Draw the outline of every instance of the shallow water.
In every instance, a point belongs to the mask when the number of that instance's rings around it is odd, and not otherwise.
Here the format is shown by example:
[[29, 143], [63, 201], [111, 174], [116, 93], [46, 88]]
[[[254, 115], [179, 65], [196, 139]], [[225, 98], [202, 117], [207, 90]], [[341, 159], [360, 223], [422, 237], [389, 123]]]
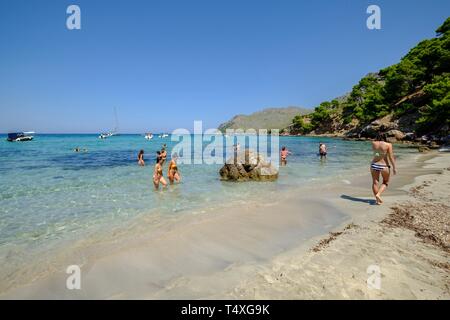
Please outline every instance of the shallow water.
[[[184, 181], [180, 184], [158, 192], [153, 190], [152, 175], [155, 153], [165, 142], [170, 150], [176, 144], [170, 138], [160, 139], [156, 137], [149, 142], [139, 135], [122, 135], [103, 140], [98, 139], [97, 135], [37, 135], [34, 141], [21, 143], [8, 143], [2, 135], [0, 142], [0, 260], [5, 270], [10, 263], [10, 270], [33, 257], [63, 246], [68, 242], [100, 234], [140, 217], [150, 217], [155, 225], [167, 218], [174, 218], [252, 200], [269, 201], [275, 199], [282, 191], [313, 184], [322, 184], [345, 180], [355, 173], [368, 170], [371, 154], [370, 143], [326, 138], [300, 137], [280, 137], [280, 145], [286, 145], [293, 154], [288, 159], [288, 166], [281, 168], [278, 181], [263, 183], [240, 183], [220, 182], [218, 172], [220, 165], [178, 165]], [[328, 159], [322, 162], [317, 155], [319, 141], [328, 145]], [[136, 158], [139, 149], [144, 149], [147, 167], [137, 167]], [[415, 151], [403, 148], [396, 153], [401, 157]], [[77, 147], [89, 149], [86, 153], [76, 153], [72, 150]]]

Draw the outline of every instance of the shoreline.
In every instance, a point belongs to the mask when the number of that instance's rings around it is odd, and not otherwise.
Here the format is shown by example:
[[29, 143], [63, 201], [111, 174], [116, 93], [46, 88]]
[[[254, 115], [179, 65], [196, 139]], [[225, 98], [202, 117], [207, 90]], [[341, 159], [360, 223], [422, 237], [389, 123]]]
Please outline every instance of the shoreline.
[[[369, 191], [367, 178], [362, 175], [352, 178], [351, 182], [336, 189], [336, 182], [330, 185], [326, 184], [322, 189], [320, 198], [312, 199], [307, 195], [299, 199], [296, 193], [282, 193], [282, 206], [275, 207], [262, 203], [244, 207], [225, 208], [211, 215], [190, 216], [190, 224], [176, 223], [166, 228], [157, 235], [149, 238], [145, 235], [139, 236], [112, 254], [89, 261], [82, 267], [85, 281], [89, 283], [82, 292], [75, 292], [64, 289], [66, 273], [54, 270], [51, 276], [20, 287], [3, 292], [0, 298], [48, 298], [52, 299], [95, 298], [105, 299], [126, 298], [172, 299], [236, 297], [229, 293], [230, 288], [234, 287], [236, 292], [241, 282], [249, 281], [254, 274], [266, 269], [268, 265], [290, 252], [301, 252], [302, 257], [327, 234], [341, 229], [354, 220], [357, 225], [373, 217], [368, 216], [370, 212], [379, 211], [386, 212], [379, 207], [355, 200]], [[393, 185], [387, 193], [386, 201], [399, 201], [407, 199], [406, 192], [397, 187], [409, 184], [418, 176], [439, 170], [422, 168], [417, 159], [432, 159], [440, 155], [434, 154], [419, 154], [411, 159], [406, 159], [399, 165], [409, 167], [411, 171], [398, 179], [394, 178]], [[336, 198], [336, 191], [355, 195], [355, 199]], [[298, 208], [303, 208], [304, 212], [298, 215]], [[109, 283], [112, 279], [121, 279], [115, 283]], [[330, 219], [326, 226], [320, 224]], [[280, 212], [286, 212], [280, 220]], [[317, 190], [318, 186], [314, 186], [310, 190]], [[361, 214], [368, 206], [369, 210]], [[309, 228], [313, 232], [305, 233]], [[141, 285], [143, 280], [148, 285]], [[307, 193], [308, 188], [301, 189]]]
[[[361, 216], [355, 216], [327, 235], [313, 239], [308, 251], [295, 250], [275, 258], [271, 263], [258, 271], [257, 275], [250, 278], [221, 297], [229, 299], [446, 299], [450, 299], [450, 245], [448, 193], [450, 179], [449, 154], [435, 154], [424, 158], [423, 168], [437, 171], [427, 174], [421, 174], [414, 177], [414, 181], [399, 188], [408, 193], [402, 196], [390, 195], [385, 198], [385, 202], [390, 201], [388, 205], [374, 206]], [[366, 284], [370, 276], [368, 272], [371, 265], [379, 268], [381, 280], [379, 289], [370, 287]], [[439, 220], [434, 228], [439, 230], [429, 230], [430, 220]], [[404, 224], [404, 220], [412, 221], [416, 218], [415, 227], [412, 222]], [[410, 216], [405, 218], [405, 211]]]
[[[424, 141], [412, 140], [396, 140], [394, 141], [388, 141], [395, 145], [404, 146], [404, 147], [413, 149], [420, 148], [428, 148], [429, 150], [425, 149], [422, 151], [419, 150], [419, 152], [424, 152], [424, 153], [428, 152], [432, 150], [437, 150], [446, 145], [445, 143], [439, 140], [428, 140]], [[335, 134], [327, 133], [322, 134], [292, 134], [294, 135], [286, 134], [282, 134], [279, 136], [288, 137], [302, 137], [323, 138], [327, 138], [338, 139], [346, 141], [373, 141], [373, 138], [363, 137], [350, 137], [340, 133]], [[437, 144], [433, 145], [433, 142]]]

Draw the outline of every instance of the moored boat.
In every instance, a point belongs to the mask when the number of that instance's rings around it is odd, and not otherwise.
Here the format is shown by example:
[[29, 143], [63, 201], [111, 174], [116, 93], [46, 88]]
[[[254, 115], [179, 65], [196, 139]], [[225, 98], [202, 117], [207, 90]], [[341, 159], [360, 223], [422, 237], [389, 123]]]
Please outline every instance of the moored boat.
[[151, 133], [146, 133], [145, 135], [145, 139], [150, 140], [153, 138], [153, 134]]
[[15, 133], [8, 133], [7, 141], [14, 142], [20, 142], [29, 141], [33, 140], [34, 136], [31, 134], [34, 134], [34, 132], [17, 132]]

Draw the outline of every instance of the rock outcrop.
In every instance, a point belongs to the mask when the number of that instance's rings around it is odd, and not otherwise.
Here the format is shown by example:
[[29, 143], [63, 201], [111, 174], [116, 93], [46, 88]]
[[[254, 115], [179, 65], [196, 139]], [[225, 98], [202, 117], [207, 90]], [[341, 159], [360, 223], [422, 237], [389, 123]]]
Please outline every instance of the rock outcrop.
[[397, 142], [395, 141], [400, 141], [404, 140], [406, 136], [403, 132], [399, 130], [394, 129], [386, 132], [386, 134], [388, 141]]
[[227, 181], [275, 181], [278, 177], [278, 169], [272, 164], [266, 161], [266, 160], [262, 155], [247, 149], [246, 150], [237, 152], [232, 158], [228, 160], [226, 164], [221, 168], [219, 172], [222, 180]]
[[394, 121], [392, 121], [392, 117], [393, 116], [389, 115], [382, 118], [376, 120], [372, 122], [363, 128], [360, 132], [360, 136], [368, 138], [375, 138], [378, 133], [383, 132], [385, 133], [391, 131], [398, 130], [398, 124]]

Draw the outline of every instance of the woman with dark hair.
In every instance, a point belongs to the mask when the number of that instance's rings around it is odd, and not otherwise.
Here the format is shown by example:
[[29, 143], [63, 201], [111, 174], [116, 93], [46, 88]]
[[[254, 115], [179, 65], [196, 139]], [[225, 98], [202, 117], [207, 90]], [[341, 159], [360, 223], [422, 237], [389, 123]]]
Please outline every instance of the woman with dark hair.
[[144, 150], [141, 149], [139, 152], [138, 157], [138, 165], [143, 166], [145, 166], [144, 155]]
[[163, 163], [162, 157], [158, 156], [156, 162], [157, 160], [157, 162], [154, 168], [153, 181], [156, 191], [157, 189], [158, 191], [160, 183], [165, 187], [167, 186], [167, 183], [164, 177], [163, 178], [163, 174], [162, 161]]
[[[372, 177], [372, 190], [376, 200], [376, 204], [379, 205], [383, 203], [381, 195], [385, 190], [388, 186], [390, 175], [390, 170], [392, 165], [393, 172], [394, 176], [397, 173], [395, 159], [393, 151], [393, 147], [391, 143], [388, 143], [385, 134], [379, 133], [374, 141], [372, 141], [372, 145], [373, 153], [374, 157], [371, 164], [370, 169]], [[383, 180], [381, 186], [379, 186], [380, 174]]]
[[162, 158], [163, 162], [162, 161], [161, 165], [164, 165], [165, 162], [167, 157], [167, 152], [165, 148], [166, 147], [163, 147], [160, 152], [160, 157]]

